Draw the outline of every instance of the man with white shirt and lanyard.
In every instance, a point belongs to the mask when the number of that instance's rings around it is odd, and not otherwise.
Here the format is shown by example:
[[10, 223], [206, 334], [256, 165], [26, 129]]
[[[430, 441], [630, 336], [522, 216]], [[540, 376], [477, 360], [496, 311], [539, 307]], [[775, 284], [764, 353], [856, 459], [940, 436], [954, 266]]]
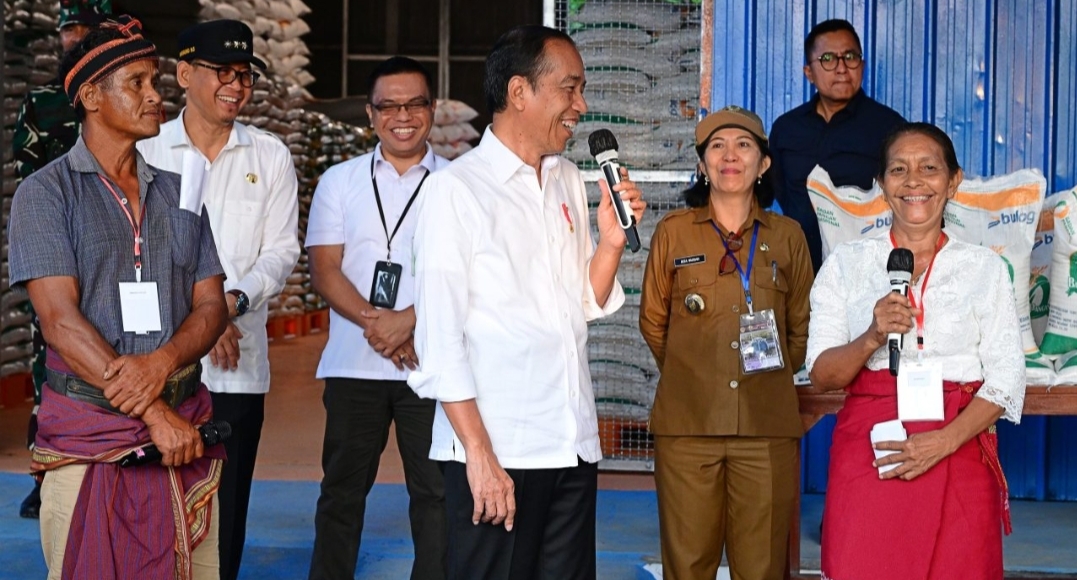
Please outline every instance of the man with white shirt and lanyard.
[[258, 76], [251, 64], [264, 70], [265, 63], [253, 55], [253, 33], [246, 24], [233, 20], [216, 20], [189, 27], [179, 35], [180, 60], [176, 73], [179, 84], [186, 90], [186, 106], [177, 119], [162, 125], [159, 136], [138, 143], [137, 147], [151, 165], [182, 174], [184, 191], [197, 189], [196, 183], [202, 184], [202, 201], [208, 214], [219, 256], [226, 274], [225, 293], [230, 319], [225, 331], [203, 362], [203, 380], [212, 393], [215, 419], [229, 422], [234, 433], [225, 444], [227, 455], [220, 486], [220, 568], [222, 580], [237, 579], [244, 545], [250, 491], [264, 416], [264, 403], [270, 380], [266, 326], [269, 299], [278, 295], [299, 258], [297, 179], [289, 150], [276, 136], [235, 121], [240, 110], [249, 102]]
[[[449, 579], [592, 579], [596, 577], [595, 515], [597, 491], [597, 463], [601, 458], [595, 403], [587, 360], [587, 321], [613, 313], [624, 303], [624, 293], [615, 277], [627, 238], [617, 221], [605, 181], [597, 212], [598, 244], [592, 240], [584, 181], [575, 165], [560, 156], [587, 106], [582, 93], [585, 82], [583, 62], [570, 37], [555, 29], [523, 25], [501, 36], [487, 59], [484, 86], [493, 121], [477, 147], [429, 178], [424, 188], [415, 239], [417, 284], [415, 341], [421, 365], [408, 382], [420, 396], [438, 400], [430, 457], [443, 461], [449, 540]], [[623, 181], [616, 189], [640, 221], [645, 205], [640, 192], [622, 171]]]
[[392, 422], [395, 426], [410, 502], [409, 511], [415, 555], [412, 580], [444, 579], [446, 533], [443, 479], [435, 463], [428, 458], [435, 402], [418, 398], [405, 381], [417, 362], [411, 336], [415, 325], [412, 241], [422, 183], [449, 162], [434, 154], [427, 142], [434, 114], [430, 75], [416, 60], [394, 56], [378, 65], [370, 76], [367, 111], [380, 142], [375, 151], [330, 168], [320, 179], [311, 207], [306, 238], [313, 287], [331, 305], [329, 337], [316, 376], [325, 380], [326, 427], [322, 455], [323, 478], [315, 519], [315, 541], [309, 576], [310, 580], [354, 578], [359, 551], [367, 495], [373, 485]]

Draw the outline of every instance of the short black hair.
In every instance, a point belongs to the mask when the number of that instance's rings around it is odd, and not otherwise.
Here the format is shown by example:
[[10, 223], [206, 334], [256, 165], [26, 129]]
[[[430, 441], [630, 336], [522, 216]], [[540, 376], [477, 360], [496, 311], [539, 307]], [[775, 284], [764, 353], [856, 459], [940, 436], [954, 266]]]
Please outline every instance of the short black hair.
[[890, 149], [895, 142], [904, 135], [917, 134], [925, 136], [936, 142], [943, 151], [943, 158], [947, 166], [948, 175], [953, 177], [960, 168], [954, 145], [950, 137], [941, 129], [929, 123], [919, 122], [908, 122], [894, 128], [888, 135], [884, 141], [879, 155], [880, 163], [878, 168], [877, 179], [881, 184], [888, 162]]
[[[72, 69], [76, 66], [83, 57], [99, 46], [112, 41], [124, 38], [124, 34], [118, 28], [106, 27], [93, 28], [75, 47], [63, 54], [59, 68], [59, 78], [62, 84]], [[80, 123], [85, 121], [86, 112], [80, 101], [75, 107], [76, 118]], [[107, 89], [112, 86], [113, 73], [106, 76], [95, 84]]]
[[375, 86], [378, 80], [383, 77], [399, 74], [412, 73], [420, 74], [423, 78], [426, 85], [428, 98], [433, 99], [433, 80], [431, 74], [422, 64], [415, 60], [404, 56], [393, 56], [378, 64], [368, 77], [368, 100], [373, 97]]
[[544, 50], [549, 41], [560, 40], [575, 46], [571, 38], [565, 32], [539, 25], [522, 25], [514, 28], [503, 34], [496, 42], [488, 56], [485, 65], [484, 90], [488, 112], [492, 114], [504, 111], [507, 106], [507, 93], [509, 80], [516, 76], [524, 76], [532, 87], [536, 86], [539, 78], [549, 69]]
[[[761, 152], [761, 159], [765, 157], [771, 157], [772, 161], [771, 165], [753, 186], [753, 193], [759, 208], [766, 209], [773, 204], [775, 197], [773, 160], [767, 143], [752, 133], [751, 135]], [[709, 184], [704, 183], [702, 174], [697, 172], [696, 178], [693, 184], [682, 192], [682, 196], [687, 206], [695, 208], [704, 207], [709, 204], [710, 192]], [[701, 162], [705, 157], [706, 143], [695, 148]]]
[[859, 49], [863, 52], [863, 47], [860, 38], [852, 24], [846, 20], [842, 19], [831, 19], [819, 23], [814, 26], [809, 33], [804, 42], [804, 49], [805, 63], [810, 64], [812, 60], [812, 53], [815, 43], [819, 36], [825, 34], [843, 31], [850, 33], [853, 37]]

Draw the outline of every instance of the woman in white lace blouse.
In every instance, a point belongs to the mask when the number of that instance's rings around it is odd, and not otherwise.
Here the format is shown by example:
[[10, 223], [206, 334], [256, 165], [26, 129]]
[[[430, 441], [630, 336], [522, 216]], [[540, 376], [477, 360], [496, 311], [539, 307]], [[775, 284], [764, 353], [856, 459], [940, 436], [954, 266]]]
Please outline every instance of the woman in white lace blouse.
[[[813, 385], [824, 390], [845, 389], [848, 394], [833, 434], [822, 542], [822, 577], [834, 580], [876, 579], [1003, 578], [1001, 528], [1009, 530], [1007, 488], [998, 463], [994, 424], [1000, 417], [1018, 423], [1025, 393], [1024, 361], [1011, 281], [1003, 260], [990, 249], [958, 242], [943, 231], [943, 209], [963, 178], [952, 143], [946, 134], [930, 124], [910, 123], [896, 130], [887, 140], [878, 179], [894, 217], [890, 233], [839, 245], [823, 264], [812, 290], [807, 362]], [[910, 249], [914, 257], [910, 297], [891, 292], [887, 264], [892, 249]], [[902, 425], [909, 439], [877, 443], [876, 450], [895, 452], [875, 460], [870, 435], [874, 425], [899, 419], [898, 398], [902, 397]], [[888, 333], [905, 334], [898, 378], [889, 373]], [[923, 420], [939, 410], [943, 420]]]

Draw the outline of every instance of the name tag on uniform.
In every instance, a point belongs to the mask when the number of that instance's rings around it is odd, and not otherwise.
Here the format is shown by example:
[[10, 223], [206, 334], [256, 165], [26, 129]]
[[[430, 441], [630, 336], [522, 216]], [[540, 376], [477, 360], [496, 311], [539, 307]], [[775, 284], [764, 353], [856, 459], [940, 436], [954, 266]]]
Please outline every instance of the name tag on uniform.
[[943, 390], [941, 366], [938, 362], [922, 362], [903, 359], [899, 367], [897, 382], [898, 416], [901, 421], [944, 420]]
[[157, 282], [119, 282], [122, 322], [124, 332], [132, 332], [138, 334], [146, 334], [150, 332], [158, 332], [162, 330]]
[[677, 258], [674, 259], [674, 267], [680, 267], [694, 264], [703, 263], [707, 260], [704, 254]]

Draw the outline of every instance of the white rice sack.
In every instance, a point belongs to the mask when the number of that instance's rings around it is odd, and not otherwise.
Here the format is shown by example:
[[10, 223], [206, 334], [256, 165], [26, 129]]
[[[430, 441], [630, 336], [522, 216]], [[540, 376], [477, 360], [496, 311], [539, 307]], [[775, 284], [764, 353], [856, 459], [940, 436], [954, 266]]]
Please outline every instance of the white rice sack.
[[239, 19], [245, 22], [253, 20], [256, 18], [257, 13], [252, 3], [247, 0], [235, 0], [231, 2], [231, 6], [237, 10], [238, 10], [241, 16]]
[[467, 104], [460, 101], [449, 99], [439, 99], [436, 103], [434, 122], [435, 125], [452, 125], [463, 122], [469, 122], [478, 116], [478, 112]]
[[578, 48], [593, 46], [641, 47], [651, 42], [651, 36], [646, 31], [636, 28], [588, 28], [571, 33], [571, 37]]
[[650, 30], [667, 30], [679, 28], [681, 24], [681, 11], [678, 7], [668, 3], [645, 4], [638, 2], [591, 2], [585, 4], [576, 15], [572, 15], [569, 19], [573, 22], [584, 24], [624, 23]]
[[1046, 181], [1040, 173], [1034, 170], [1021, 170], [1010, 174], [986, 179], [968, 179], [961, 183], [955, 196], [945, 205], [944, 216], [947, 233], [964, 242], [988, 247], [1000, 254], [1007, 266], [1013, 283], [1017, 310], [1026, 360], [1026, 376], [1029, 384], [1049, 384], [1054, 378], [1053, 366], [1046, 364], [1037, 345], [1032, 331], [1028, 296], [1032, 250], [1038, 225], [1039, 213], [1045, 197]]
[[428, 142], [432, 144], [443, 144], [447, 142], [443, 134], [441, 127], [437, 125], [433, 125], [428, 136]]
[[297, 16], [289, 0], [272, 0], [269, 4], [269, 15], [275, 19], [287, 21], [295, 20]]
[[470, 123], [464, 122], [451, 125], [441, 126], [443, 138], [443, 142], [452, 143], [463, 141], [470, 141], [477, 139], [481, 136], [475, 128]]
[[[1059, 193], [1054, 210], [1054, 238], [1050, 279], [1049, 313], [1047, 327], [1041, 343], [1040, 349], [1043, 354], [1050, 356], [1058, 356], [1077, 351], [1077, 210], [1077, 188]], [[1077, 377], [1077, 366], [1069, 371]], [[1071, 363], [1077, 365], [1077, 359]]]
[[296, 16], [300, 17], [311, 13], [311, 9], [301, 0], [290, 0], [291, 7]]
[[1064, 192], [1056, 192], [1046, 197], [1041, 210], [1030, 262], [1030, 290], [1029, 295], [1031, 326], [1037, 344], [1041, 344], [1047, 327], [1049, 311], [1050, 287], [1050, 274], [1053, 257], [1055, 236], [1054, 229], [1054, 210]]
[[1054, 363], [1055, 377], [1053, 385], [1068, 385], [1077, 384], [1077, 350], [1076, 350], [1060, 356]]
[[690, 50], [699, 50], [702, 43], [702, 30], [698, 27], [693, 27], [682, 30], [660, 34], [656, 34], [654, 42], [650, 46], [651, 48], [671, 54], [677, 55]]
[[865, 191], [855, 186], [835, 186], [829, 176], [828, 171], [817, 165], [808, 176], [807, 190], [818, 220], [822, 241], [822, 258], [826, 258], [834, 247], [842, 243], [876, 235], [879, 231], [889, 231], [892, 221], [892, 212], [877, 184], [870, 190]]
[[[586, 72], [587, 86], [588, 90], [603, 91], [609, 91], [621, 93], [637, 93], [651, 89], [652, 83], [648, 75], [636, 70], [590, 70]], [[696, 83], [698, 92], [698, 79]]]

